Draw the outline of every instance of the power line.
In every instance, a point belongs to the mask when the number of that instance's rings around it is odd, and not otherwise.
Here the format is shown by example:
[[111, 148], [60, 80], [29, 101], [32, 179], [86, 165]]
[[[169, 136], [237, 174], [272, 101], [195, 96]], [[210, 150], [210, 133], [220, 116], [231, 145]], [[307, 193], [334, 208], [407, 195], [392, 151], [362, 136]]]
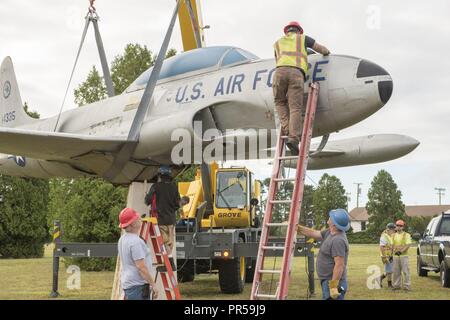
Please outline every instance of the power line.
[[318, 183], [317, 183], [310, 177], [306, 174], [306, 177], [316, 186], [318, 186]]

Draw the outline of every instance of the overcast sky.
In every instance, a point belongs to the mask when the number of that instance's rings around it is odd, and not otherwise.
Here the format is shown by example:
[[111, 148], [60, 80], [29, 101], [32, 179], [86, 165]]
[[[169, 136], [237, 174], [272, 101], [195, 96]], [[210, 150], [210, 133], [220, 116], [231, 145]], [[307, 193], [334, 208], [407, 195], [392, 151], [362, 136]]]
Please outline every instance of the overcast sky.
[[[403, 193], [403, 201], [407, 204], [437, 204], [438, 200], [434, 187], [443, 187], [449, 190], [442, 203], [450, 203], [450, 142], [450, 58], [450, 2], [446, 0], [421, 1], [417, 0], [380, 1], [356, 0], [326, 1], [270, 0], [201, 0], [204, 24], [212, 27], [206, 31], [206, 45], [235, 45], [246, 49], [265, 59], [273, 55], [272, 43], [281, 35], [283, 25], [290, 20], [299, 20], [308, 35], [327, 46], [333, 53], [348, 54], [372, 60], [387, 69], [394, 79], [394, 93], [388, 104], [380, 111], [366, 120], [331, 137], [336, 139], [381, 133], [393, 133], [406, 134], [419, 140], [421, 144], [413, 153], [401, 159], [381, 164], [330, 170], [308, 172], [308, 182], [317, 181], [324, 172], [338, 176], [351, 196], [350, 209], [356, 204], [356, 182], [363, 182], [361, 204], [365, 203], [372, 178], [381, 168], [390, 172]], [[23, 100], [44, 117], [55, 115], [59, 110], [81, 36], [88, 0], [1, 0], [0, 5], [0, 58], [12, 56]], [[118, 1], [96, 0], [96, 7], [101, 18], [100, 27], [109, 62], [122, 51], [125, 45], [130, 42], [144, 44], [154, 52], [158, 52], [176, 1], [160, 0], [138, 0]], [[85, 78], [92, 65], [100, 66], [93, 33], [91, 29], [70, 91]], [[181, 37], [178, 25], [170, 45], [182, 52]], [[261, 177], [270, 173], [270, 166], [263, 166], [267, 161], [252, 166]], [[65, 110], [74, 107], [73, 94], [67, 101]]]

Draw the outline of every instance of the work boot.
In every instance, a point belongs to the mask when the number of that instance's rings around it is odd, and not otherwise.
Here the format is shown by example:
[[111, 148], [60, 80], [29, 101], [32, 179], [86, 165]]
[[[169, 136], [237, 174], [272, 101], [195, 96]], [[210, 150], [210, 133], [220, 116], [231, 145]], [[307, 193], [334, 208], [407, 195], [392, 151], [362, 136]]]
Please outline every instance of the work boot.
[[388, 281], [388, 288], [392, 289], [393, 288], [392, 281]]
[[177, 271], [176, 265], [175, 265], [173, 257], [169, 257], [169, 262], [170, 260], [171, 267], [173, 271], [173, 272]]
[[288, 138], [286, 145], [291, 152], [291, 153], [293, 156], [297, 156], [299, 153], [298, 144], [299, 146], [299, 141], [296, 139], [292, 138]]

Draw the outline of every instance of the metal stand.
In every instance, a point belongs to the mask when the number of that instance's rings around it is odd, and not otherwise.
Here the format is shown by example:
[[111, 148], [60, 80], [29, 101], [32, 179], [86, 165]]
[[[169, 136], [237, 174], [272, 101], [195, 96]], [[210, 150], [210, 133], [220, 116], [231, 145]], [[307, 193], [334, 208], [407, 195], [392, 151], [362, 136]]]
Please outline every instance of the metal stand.
[[314, 253], [310, 251], [309, 251], [307, 255], [307, 266], [308, 278], [308, 282], [309, 296], [311, 297], [315, 295], [315, 287], [314, 270], [315, 272], [314, 265]]
[[53, 251], [53, 271], [52, 290], [50, 294], [51, 299], [52, 298], [56, 298], [61, 295], [58, 291], [59, 269], [59, 256], [57, 256], [57, 244], [61, 243], [61, 226], [60, 221], [56, 220], [55, 222], [54, 220], [53, 240], [55, 247]]

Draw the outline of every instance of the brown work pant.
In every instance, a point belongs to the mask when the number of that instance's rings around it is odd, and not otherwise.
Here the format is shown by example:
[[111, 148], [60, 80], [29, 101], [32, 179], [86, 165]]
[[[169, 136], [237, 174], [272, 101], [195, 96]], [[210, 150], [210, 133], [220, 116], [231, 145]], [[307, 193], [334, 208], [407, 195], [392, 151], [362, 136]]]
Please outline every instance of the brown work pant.
[[282, 133], [283, 135], [287, 135], [291, 138], [300, 140], [301, 136], [301, 130], [305, 112], [303, 99], [304, 89], [304, 75], [300, 69], [292, 67], [278, 67], [275, 72], [273, 83], [273, 90], [276, 109], [280, 120]]
[[399, 289], [397, 288], [401, 288], [402, 282], [402, 275], [404, 276], [403, 281], [403, 287], [406, 289], [410, 289], [411, 283], [410, 277], [409, 260], [408, 256], [401, 256], [399, 257], [395, 256], [393, 262], [393, 287]]
[[161, 235], [168, 254], [169, 256], [171, 255], [173, 250], [174, 230], [174, 225], [159, 225]]

